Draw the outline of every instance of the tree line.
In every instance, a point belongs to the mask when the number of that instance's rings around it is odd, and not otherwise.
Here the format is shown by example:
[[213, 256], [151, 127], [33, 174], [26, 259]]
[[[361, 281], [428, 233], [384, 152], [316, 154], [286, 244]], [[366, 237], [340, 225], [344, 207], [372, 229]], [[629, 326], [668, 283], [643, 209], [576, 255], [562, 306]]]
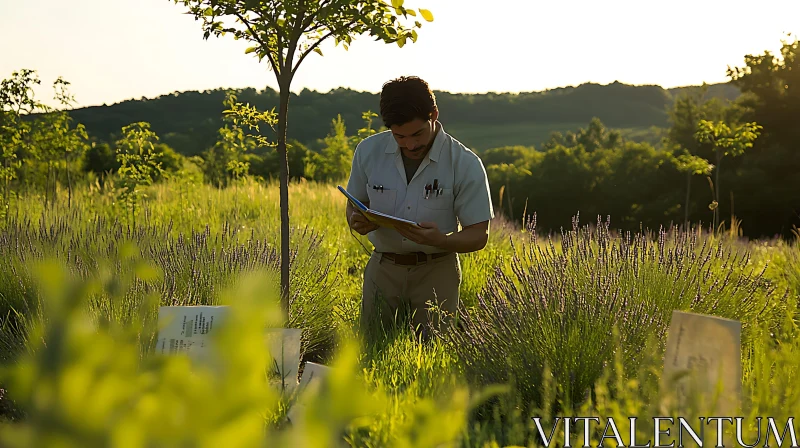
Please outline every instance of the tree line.
[[[560, 125], [566, 123], [587, 123], [595, 116], [614, 128], [668, 127], [668, 110], [680, 94], [697, 89], [688, 87], [665, 90], [659, 86], [636, 86], [615, 83], [608, 85], [584, 84], [579, 86], [554, 89], [545, 92], [481, 94], [464, 94], [435, 91], [438, 106], [450, 127], [481, 126], [503, 126], [511, 124]], [[113, 140], [123, 126], [133, 122], [148, 122], [164, 143], [187, 156], [198, 155], [216, 141], [218, 129], [223, 126], [222, 115], [227, 88], [200, 92], [178, 92], [151, 99], [130, 100], [118, 104], [77, 108], [68, 112], [75, 121], [83, 124], [88, 133], [102, 140]], [[380, 100], [378, 94], [339, 88], [324, 94], [306, 89], [290, 96], [289, 122], [303, 125], [288, 128], [288, 138], [293, 139], [312, 149], [321, 149], [320, 141], [330, 133], [330, 120], [340, 114], [347, 127], [362, 126], [362, 112], [375, 109]], [[262, 110], [271, 110], [278, 107], [279, 93], [270, 88], [261, 89], [247, 88], [236, 93], [241, 101]], [[708, 96], [732, 100], [740, 95], [739, 89], [728, 83], [709, 86]], [[490, 147], [487, 142], [463, 140], [471, 147], [484, 150]]]

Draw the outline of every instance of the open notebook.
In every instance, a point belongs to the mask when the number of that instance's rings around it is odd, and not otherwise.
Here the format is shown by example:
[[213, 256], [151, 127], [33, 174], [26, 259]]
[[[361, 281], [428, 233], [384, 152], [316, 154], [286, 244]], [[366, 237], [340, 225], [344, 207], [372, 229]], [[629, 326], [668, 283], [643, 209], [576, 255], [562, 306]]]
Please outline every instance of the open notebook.
[[346, 196], [353, 206], [357, 209], [369, 220], [380, 226], [394, 228], [398, 225], [403, 225], [417, 228], [421, 228], [418, 223], [386, 214], [381, 212], [370, 209], [344, 189], [341, 185], [337, 188]]

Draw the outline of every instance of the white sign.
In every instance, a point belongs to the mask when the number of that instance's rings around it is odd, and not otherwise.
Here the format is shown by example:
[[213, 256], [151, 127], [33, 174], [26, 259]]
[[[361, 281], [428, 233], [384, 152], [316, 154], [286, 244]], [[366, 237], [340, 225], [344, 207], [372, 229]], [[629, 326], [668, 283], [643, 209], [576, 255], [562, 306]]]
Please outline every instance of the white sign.
[[267, 329], [265, 336], [265, 341], [270, 355], [273, 359], [269, 370], [274, 373], [275, 383], [283, 392], [290, 394], [296, 387], [298, 383], [297, 377], [300, 360], [301, 339], [302, 331], [299, 329], [290, 329], [277, 328], [273, 329]]
[[287, 416], [294, 426], [301, 426], [305, 423], [303, 417], [306, 411], [309, 399], [318, 394], [323, 380], [330, 372], [331, 368], [323, 365], [310, 362], [306, 362], [300, 381], [297, 398], [287, 414]]
[[[158, 322], [159, 328], [156, 349], [157, 354], [173, 354], [184, 353], [194, 360], [204, 359], [209, 355], [213, 330], [223, 324], [228, 313], [228, 306], [164, 306], [159, 308]], [[269, 369], [273, 373], [272, 384], [285, 393], [290, 393], [298, 386], [297, 376], [300, 359], [302, 329], [267, 328], [264, 334], [265, 350], [269, 351], [271, 358]]]
[[203, 357], [207, 354], [210, 343], [210, 333], [223, 322], [228, 311], [226, 306], [163, 306], [159, 308], [158, 321], [159, 327], [156, 352], [160, 354], [168, 354], [185, 353], [194, 359]]
[[[673, 311], [665, 355], [663, 384], [671, 390], [675, 390], [679, 408], [683, 408], [690, 400], [710, 408], [711, 400], [716, 400], [716, 406], [710, 410], [716, 415], [736, 415], [741, 401], [741, 322], [713, 316]], [[717, 386], [722, 389], [717, 393]]]

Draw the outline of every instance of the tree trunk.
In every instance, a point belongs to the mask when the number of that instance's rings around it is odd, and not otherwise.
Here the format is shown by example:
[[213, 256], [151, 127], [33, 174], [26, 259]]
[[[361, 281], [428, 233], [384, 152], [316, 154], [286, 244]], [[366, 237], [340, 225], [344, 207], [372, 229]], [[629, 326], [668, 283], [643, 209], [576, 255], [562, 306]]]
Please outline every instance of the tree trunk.
[[288, 105], [290, 93], [291, 72], [287, 70], [279, 79], [280, 91], [280, 96], [278, 122], [278, 148], [280, 168], [280, 202], [281, 224], [281, 303], [287, 323], [289, 322], [289, 245], [290, 241], [289, 232], [288, 158], [286, 148], [286, 142], [288, 118]]
[[689, 212], [690, 200], [691, 180], [692, 174], [690, 170], [687, 174], [687, 186], [685, 204], [685, 227], [688, 232], [689, 226]]
[[51, 179], [52, 163], [48, 160], [47, 166], [47, 170], [45, 182], [45, 191], [44, 204], [46, 210], [50, 203], [50, 185]]
[[716, 156], [716, 163], [715, 184], [716, 196], [717, 206], [715, 209], [715, 230], [719, 225], [719, 221], [720, 199], [720, 173], [721, 153], [717, 149]]
[[510, 190], [507, 188], [508, 193], [507, 196], [508, 203], [509, 209], [509, 218], [512, 222], [515, 218], [513, 212]]
[[9, 197], [10, 181], [10, 166], [9, 159], [8, 157], [4, 159], [4, 185], [4, 212], [6, 219], [7, 224], [10, 217], [10, 201]]
[[69, 160], [68, 156], [65, 156], [65, 160], [66, 170], [68, 185], [68, 208], [72, 209], [71, 208], [71, 199], [72, 195], [71, 182], [70, 169]]

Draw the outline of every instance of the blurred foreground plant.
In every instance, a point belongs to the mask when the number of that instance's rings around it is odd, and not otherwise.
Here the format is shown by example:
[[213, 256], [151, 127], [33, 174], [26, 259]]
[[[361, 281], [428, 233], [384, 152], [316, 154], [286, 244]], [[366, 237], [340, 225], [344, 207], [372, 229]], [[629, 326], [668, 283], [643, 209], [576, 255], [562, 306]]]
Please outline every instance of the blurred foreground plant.
[[[130, 279], [100, 275], [85, 279], [72, 275], [61, 264], [38, 262], [34, 271], [43, 299], [43, 319], [35, 324], [28, 336], [29, 350], [13, 364], [0, 369], [0, 382], [25, 414], [20, 421], [0, 425], [0, 446], [142, 447], [147, 446], [336, 446], [368, 437], [370, 428], [393, 407], [390, 395], [380, 387], [370, 390], [359, 373], [357, 343], [346, 342], [317, 394], [304, 397], [299, 426], [285, 421], [285, 411], [297, 397], [283, 397], [267, 382], [271, 359], [265, 343], [265, 329], [279, 327], [283, 321], [275, 273], [252, 273], [223, 294], [219, 302], [230, 307], [229, 315], [213, 336], [212, 356], [193, 361], [183, 355], [163, 356], [141, 352], [140, 329], [128, 322], [97, 321], [88, 310], [89, 298], [105, 290], [111, 301], [123, 296], [132, 283], [157, 273], [140, 267]], [[433, 446], [456, 441], [463, 431], [470, 400], [465, 390], [456, 390], [453, 396], [418, 400], [403, 412], [405, 419], [392, 436], [393, 446]], [[157, 294], [143, 301], [142, 313], [158, 304]], [[132, 255], [127, 262], [139, 263]]]

